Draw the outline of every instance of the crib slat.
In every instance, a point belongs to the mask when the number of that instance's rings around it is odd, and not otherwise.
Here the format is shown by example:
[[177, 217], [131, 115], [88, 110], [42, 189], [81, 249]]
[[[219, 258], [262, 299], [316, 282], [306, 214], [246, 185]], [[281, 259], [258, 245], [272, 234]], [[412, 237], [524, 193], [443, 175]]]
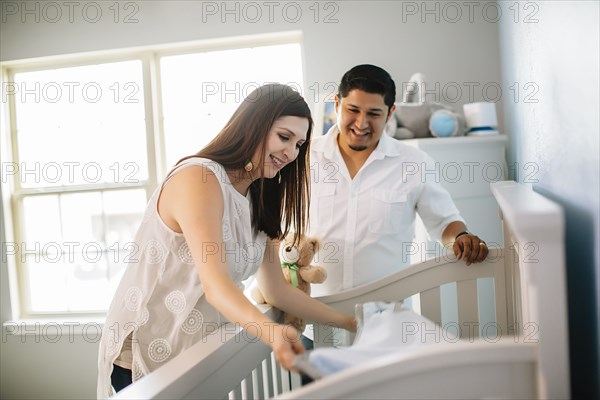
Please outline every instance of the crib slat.
[[495, 297], [494, 282], [493, 278], [490, 277], [486, 278], [481, 278], [477, 279], [478, 302], [479, 320], [479, 333], [481, 338], [494, 338], [498, 337], [498, 332], [502, 332], [496, 321], [495, 302]]
[[440, 287], [436, 287], [425, 291], [420, 294], [421, 314], [425, 317], [429, 319], [439, 325], [441, 325], [442, 317], [441, 319]]
[[248, 397], [247, 386], [245, 378], [241, 383], [241, 399], [247, 399]]
[[242, 386], [241, 388], [242, 383], [240, 383], [230, 392], [229, 397], [230, 400], [241, 400], [242, 398]]
[[465, 280], [457, 282], [457, 299], [459, 319], [460, 330], [462, 338], [474, 338], [479, 336], [479, 328], [478, 313], [477, 280]]
[[263, 376], [264, 384], [265, 398], [270, 398], [275, 396], [273, 389], [273, 380], [274, 378], [271, 363], [271, 357], [270, 355], [262, 362]]
[[250, 373], [243, 381], [244, 385], [242, 387], [242, 395], [243, 399], [253, 400], [254, 398], [254, 393], [253, 384], [252, 373]]
[[495, 314], [495, 319], [497, 326], [497, 328], [501, 335], [507, 335], [509, 322], [508, 318], [508, 314], [510, 306], [508, 302], [507, 293], [508, 288], [505, 279], [504, 262], [497, 262], [494, 266], [494, 272]]
[[278, 364], [279, 371], [280, 369], [281, 380], [281, 384], [282, 392], [285, 393], [291, 391], [290, 384], [289, 372], [279, 365]]
[[281, 394], [283, 392], [282, 383], [282, 378], [281, 369], [277, 363], [276, 363], [273, 352], [271, 355], [271, 359], [272, 373], [273, 378], [272, 380], [275, 386], [274, 389], [274, 394], [277, 395]]
[[298, 374], [294, 372], [289, 372], [290, 379], [290, 383], [291, 389], [292, 390], [299, 388], [302, 386], [301, 380], [301, 376]]
[[262, 362], [253, 372], [254, 393], [254, 397], [258, 399], [262, 399], [266, 398], [264, 390], [264, 383], [263, 379]]

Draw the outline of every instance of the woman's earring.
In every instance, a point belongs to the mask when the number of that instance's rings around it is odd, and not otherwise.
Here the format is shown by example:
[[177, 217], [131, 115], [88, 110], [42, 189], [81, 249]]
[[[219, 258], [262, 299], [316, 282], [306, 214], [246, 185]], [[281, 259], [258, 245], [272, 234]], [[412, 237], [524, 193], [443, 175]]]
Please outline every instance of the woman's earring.
[[249, 172], [252, 171], [253, 167], [254, 167], [252, 162], [250, 161], [248, 161], [245, 165], [244, 167], [245, 171]]
[[278, 171], [278, 184], [281, 184], [281, 173], [282, 172]]

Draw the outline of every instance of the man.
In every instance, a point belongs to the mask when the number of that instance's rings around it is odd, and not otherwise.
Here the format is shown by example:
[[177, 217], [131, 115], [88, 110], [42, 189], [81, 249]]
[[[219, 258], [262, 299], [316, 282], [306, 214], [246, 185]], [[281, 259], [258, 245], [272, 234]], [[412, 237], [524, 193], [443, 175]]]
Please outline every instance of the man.
[[395, 108], [395, 84], [388, 72], [374, 65], [359, 65], [348, 71], [342, 78], [335, 101], [337, 122], [326, 135], [313, 140], [311, 144], [311, 184], [310, 235], [318, 237], [324, 242], [316, 263], [327, 268], [328, 277], [324, 284], [312, 286], [312, 296], [332, 294], [376, 280], [397, 271], [411, 261], [406, 253], [413, 241], [416, 213], [420, 215], [431, 238], [453, 249], [454, 254], [468, 265], [483, 261], [489, 252], [486, 244], [468, 230], [449, 194], [435, 179], [435, 162], [423, 152], [383, 134], [384, 128]]

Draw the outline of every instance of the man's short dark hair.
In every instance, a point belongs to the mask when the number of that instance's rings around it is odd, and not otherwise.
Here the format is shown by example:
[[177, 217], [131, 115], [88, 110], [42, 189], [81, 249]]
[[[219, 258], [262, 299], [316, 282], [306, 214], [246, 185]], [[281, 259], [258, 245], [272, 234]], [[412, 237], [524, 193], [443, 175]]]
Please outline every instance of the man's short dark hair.
[[379, 94], [383, 96], [385, 104], [388, 106], [388, 111], [394, 105], [396, 94], [395, 84], [389, 73], [380, 67], [368, 64], [362, 64], [354, 67], [345, 73], [341, 80], [338, 91], [338, 97], [343, 98], [348, 96], [349, 92], [355, 89], [358, 89], [368, 93]]

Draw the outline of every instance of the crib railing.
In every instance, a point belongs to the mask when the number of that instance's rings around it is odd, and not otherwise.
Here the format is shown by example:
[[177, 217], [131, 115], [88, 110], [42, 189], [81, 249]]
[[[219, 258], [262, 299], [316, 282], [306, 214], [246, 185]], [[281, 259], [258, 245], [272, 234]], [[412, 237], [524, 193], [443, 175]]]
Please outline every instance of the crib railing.
[[[277, 396], [300, 386], [300, 376], [285, 370], [275, 361], [270, 347], [250, 335], [239, 327], [232, 324], [226, 324], [210, 335], [151, 374], [137, 381], [113, 397], [117, 399], [263, 399]], [[272, 320], [278, 320], [281, 312], [267, 305], [260, 305], [261, 310]]]
[[[237, 327], [227, 324], [162, 367], [117, 394], [116, 399], [242, 399], [258, 399], [274, 397], [300, 386], [300, 376], [286, 372], [274, 361], [270, 348]], [[442, 326], [448, 323], [448, 317], [444, 315], [445, 303], [455, 301], [458, 317], [459, 335], [464, 338], [480, 335], [482, 322], [480, 305], [487, 295], [492, 304], [492, 316], [483, 318], [498, 327], [498, 337], [508, 331], [504, 258], [501, 249], [491, 249], [488, 258], [482, 263], [466, 267], [462, 261], [453, 260], [452, 256], [439, 259], [432, 259], [409, 267], [381, 280], [334, 295], [321, 297], [320, 300], [348, 314], [353, 314], [355, 304], [373, 301], [399, 301], [414, 295], [420, 295], [421, 314]], [[330, 328], [315, 323], [315, 346], [332, 346]], [[267, 306], [259, 306], [270, 319], [277, 320], [280, 316], [279, 311]], [[455, 300], [445, 298], [443, 287], [455, 284]], [[492, 279], [492, 285], [482, 285], [481, 279]]]
[[[372, 301], [383, 301], [396, 302], [417, 295], [420, 301], [420, 313], [440, 326], [453, 331], [461, 338], [470, 340], [480, 336], [502, 336], [508, 334], [510, 325], [507, 312], [505, 257], [501, 248], [492, 248], [485, 262], [466, 267], [463, 261], [456, 261], [454, 255], [447, 255], [437, 259], [435, 258], [414, 265], [382, 279], [338, 294], [320, 297], [319, 300], [347, 314], [353, 314], [355, 305]], [[331, 347], [334, 335], [331, 326], [314, 324], [315, 347]]]

